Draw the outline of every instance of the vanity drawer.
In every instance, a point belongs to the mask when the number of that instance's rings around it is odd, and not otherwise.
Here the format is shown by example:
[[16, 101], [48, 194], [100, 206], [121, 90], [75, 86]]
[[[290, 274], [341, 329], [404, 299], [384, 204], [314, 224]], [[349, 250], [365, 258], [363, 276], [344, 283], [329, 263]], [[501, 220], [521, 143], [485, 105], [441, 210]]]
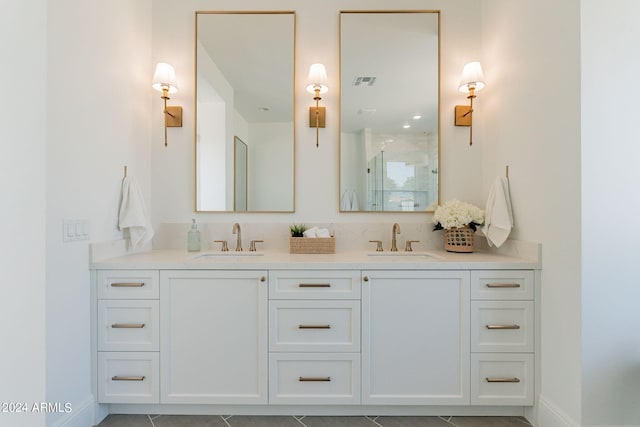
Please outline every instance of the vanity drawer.
[[477, 270], [471, 272], [471, 298], [478, 300], [526, 300], [533, 299], [534, 295], [534, 272], [530, 270]]
[[360, 404], [360, 354], [347, 354], [271, 353], [270, 359], [269, 404]]
[[323, 352], [360, 352], [360, 301], [348, 300], [343, 301], [327, 300], [313, 300], [309, 301], [293, 300], [275, 300], [269, 302], [270, 351]]
[[159, 300], [98, 300], [98, 351], [159, 351]]
[[270, 299], [359, 299], [361, 294], [361, 278], [360, 271], [340, 270], [274, 270], [269, 272], [269, 295]]
[[533, 354], [483, 354], [477, 353], [471, 355], [471, 405], [534, 405], [534, 381], [533, 370], [534, 359]]
[[98, 352], [98, 403], [159, 403], [159, 363], [158, 352]]
[[156, 270], [98, 270], [97, 275], [97, 294], [99, 299], [159, 299], [159, 272]]
[[533, 301], [471, 301], [471, 352], [532, 352], [534, 347], [534, 318]]

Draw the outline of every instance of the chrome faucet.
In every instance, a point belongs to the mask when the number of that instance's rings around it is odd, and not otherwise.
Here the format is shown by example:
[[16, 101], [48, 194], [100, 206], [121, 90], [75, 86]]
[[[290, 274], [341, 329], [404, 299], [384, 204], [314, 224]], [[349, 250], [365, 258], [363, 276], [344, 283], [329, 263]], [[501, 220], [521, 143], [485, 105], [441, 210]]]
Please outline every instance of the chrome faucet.
[[394, 252], [398, 252], [397, 246], [396, 235], [401, 233], [400, 232], [400, 227], [398, 223], [394, 223], [392, 230], [392, 243], [390, 251]]
[[232, 231], [232, 234], [237, 234], [237, 240], [236, 251], [242, 251], [241, 232], [241, 228], [239, 224], [238, 223], [234, 223]]

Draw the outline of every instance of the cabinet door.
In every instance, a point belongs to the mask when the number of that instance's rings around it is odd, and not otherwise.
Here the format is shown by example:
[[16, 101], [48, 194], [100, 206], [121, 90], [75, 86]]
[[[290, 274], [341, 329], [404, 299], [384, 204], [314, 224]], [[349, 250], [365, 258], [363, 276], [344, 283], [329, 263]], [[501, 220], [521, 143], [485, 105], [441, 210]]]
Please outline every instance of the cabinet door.
[[363, 391], [362, 404], [452, 405], [469, 404], [469, 351], [470, 272], [462, 271], [364, 271], [362, 305], [363, 327], [362, 335]]
[[161, 271], [161, 403], [252, 404], [267, 404], [267, 271], [249, 271]]

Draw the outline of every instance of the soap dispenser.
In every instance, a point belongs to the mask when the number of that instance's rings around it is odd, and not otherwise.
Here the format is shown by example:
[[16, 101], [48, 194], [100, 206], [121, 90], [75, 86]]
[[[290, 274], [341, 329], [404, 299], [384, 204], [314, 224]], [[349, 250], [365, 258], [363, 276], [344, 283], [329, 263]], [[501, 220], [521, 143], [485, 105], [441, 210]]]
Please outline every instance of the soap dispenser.
[[190, 231], [188, 233], [188, 252], [196, 252], [201, 250], [201, 245], [200, 232], [197, 228], [196, 220], [192, 218], [192, 223]]

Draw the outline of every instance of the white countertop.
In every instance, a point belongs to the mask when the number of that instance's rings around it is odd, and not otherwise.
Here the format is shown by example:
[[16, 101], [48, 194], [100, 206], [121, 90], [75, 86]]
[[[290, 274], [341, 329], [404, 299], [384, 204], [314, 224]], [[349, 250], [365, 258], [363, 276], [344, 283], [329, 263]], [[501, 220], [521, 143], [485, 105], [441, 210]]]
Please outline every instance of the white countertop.
[[[215, 269], [219, 270], [238, 269], [299, 269], [303, 270], [320, 269], [342, 269], [375, 270], [404, 269], [439, 270], [474, 269], [540, 269], [540, 264], [538, 259], [527, 259], [485, 252], [463, 253], [452, 253], [441, 250], [432, 250], [424, 252], [415, 252], [409, 256], [402, 252], [394, 253], [387, 252], [377, 253], [359, 251], [330, 254], [294, 254], [279, 252], [261, 252], [255, 253], [245, 252], [239, 255], [233, 252], [223, 253], [210, 251], [190, 252], [175, 250], [153, 250], [148, 252], [143, 252], [96, 261], [91, 264], [91, 269], [189, 269], [198, 270]], [[210, 256], [201, 256], [206, 254], [213, 254]]]

